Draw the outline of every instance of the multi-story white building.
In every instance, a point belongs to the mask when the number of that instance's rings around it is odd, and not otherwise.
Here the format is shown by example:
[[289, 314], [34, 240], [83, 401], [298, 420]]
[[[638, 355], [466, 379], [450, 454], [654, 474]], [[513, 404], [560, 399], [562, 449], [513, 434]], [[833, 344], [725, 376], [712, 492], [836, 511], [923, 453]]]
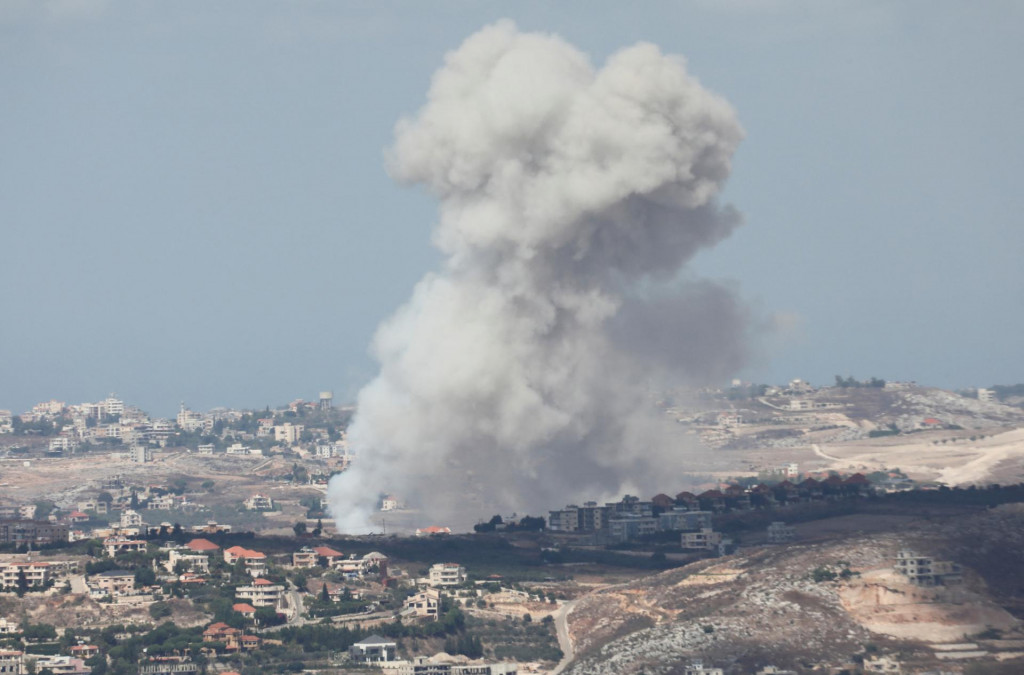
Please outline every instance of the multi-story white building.
[[131, 509], [127, 509], [120, 515], [120, 526], [123, 528], [137, 528], [142, 527], [143, 523], [141, 515], [137, 512]]
[[5, 675], [22, 675], [26, 672], [24, 661], [24, 653], [20, 651], [8, 650], [0, 650], [0, 674]]
[[428, 577], [428, 584], [432, 587], [443, 587], [456, 586], [466, 582], [467, 578], [467, 574], [465, 568], [455, 563], [438, 563], [431, 566]]
[[208, 556], [194, 553], [191, 549], [184, 548], [180, 549], [171, 549], [168, 554], [168, 560], [163, 567], [169, 572], [173, 572], [178, 563], [182, 563], [190, 571], [203, 574], [209, 573], [209, 560]]
[[284, 585], [276, 584], [264, 578], [258, 578], [249, 586], [241, 586], [237, 588], [235, 593], [236, 599], [245, 600], [255, 607], [272, 607], [277, 606], [281, 599], [285, 589]]
[[304, 429], [304, 425], [295, 425], [291, 423], [285, 423], [283, 424], [274, 426], [274, 437], [276, 442], [292, 445], [298, 443], [302, 434]]
[[681, 536], [681, 547], [685, 549], [712, 550], [717, 549], [722, 540], [722, 533], [713, 531], [711, 528], [704, 528], [693, 532], [684, 532]]
[[8, 563], [0, 563], [0, 587], [7, 589], [16, 588], [23, 575], [29, 587], [43, 587], [51, 580], [52, 566], [46, 562], [10, 562]]

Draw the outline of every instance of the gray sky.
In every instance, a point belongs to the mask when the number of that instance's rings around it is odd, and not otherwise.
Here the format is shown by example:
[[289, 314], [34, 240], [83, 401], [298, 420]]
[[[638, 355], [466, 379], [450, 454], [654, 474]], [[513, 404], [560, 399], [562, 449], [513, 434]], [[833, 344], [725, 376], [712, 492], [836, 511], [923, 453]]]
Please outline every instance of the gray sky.
[[835, 373], [905, 379], [952, 388], [1024, 381], [1019, 343], [1024, 330], [1023, 191], [1014, 184], [1024, 175], [1024, 6], [1017, 2], [607, 2], [125, 2], [89, 0], [0, 0], [0, 407], [20, 412], [40, 399], [95, 400], [112, 392], [157, 414], [171, 414], [182, 399], [194, 408], [272, 406], [328, 388], [347, 399], [376, 372], [366, 350], [377, 324], [407, 298], [414, 283], [440, 260], [429, 241], [436, 208], [430, 197], [392, 182], [383, 166], [395, 121], [419, 108], [443, 55], [480, 27], [507, 15], [523, 29], [556, 32], [600, 62], [617, 49], [644, 40], [686, 57], [691, 72], [734, 105], [746, 132], [724, 197], [744, 213], [746, 222], [729, 240], [695, 258], [695, 273], [734, 282], [774, 332], [765, 336], [761, 359], [741, 375], [763, 382], [802, 377], [827, 384]]

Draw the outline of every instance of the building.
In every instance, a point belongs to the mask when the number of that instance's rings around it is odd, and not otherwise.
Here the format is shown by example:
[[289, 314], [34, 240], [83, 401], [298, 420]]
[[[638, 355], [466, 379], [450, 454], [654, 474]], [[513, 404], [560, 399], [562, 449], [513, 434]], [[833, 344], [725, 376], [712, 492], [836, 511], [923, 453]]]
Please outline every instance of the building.
[[647, 536], [656, 533], [659, 527], [659, 518], [649, 515], [644, 515], [629, 513], [619, 513], [611, 517], [608, 522], [608, 534], [613, 541], [626, 542], [643, 536]]
[[681, 533], [681, 547], [685, 549], [706, 550], [717, 550], [723, 539], [722, 533], [713, 531], [711, 528], [703, 528], [697, 531]]
[[397, 648], [397, 643], [377, 635], [372, 635], [356, 643], [349, 648], [349, 656], [354, 662], [370, 664], [387, 662], [395, 660]]
[[129, 458], [132, 462], [139, 463], [144, 463], [151, 462], [153, 458], [152, 450], [148, 446], [134, 445], [129, 449]]
[[253, 606], [257, 608], [264, 607], [275, 607], [281, 599], [285, 590], [284, 586], [279, 584], [275, 584], [264, 578], [258, 578], [249, 586], [242, 586], [237, 588], [235, 594], [236, 599], [246, 601]]
[[127, 509], [120, 515], [120, 526], [123, 528], [140, 528], [144, 525], [141, 515], [137, 512], [131, 509]]
[[138, 540], [121, 537], [111, 537], [104, 540], [104, 548], [107, 555], [113, 557], [121, 553], [132, 552], [140, 552], [146, 550], [146, 542], [143, 540]]
[[454, 656], [442, 653], [431, 657], [416, 657], [410, 662], [395, 664], [386, 671], [390, 675], [516, 675], [518, 671], [518, 665], [509, 663], [489, 664], [476, 661], [471, 661], [462, 656]]
[[781, 521], [777, 521], [770, 524], [767, 529], [767, 539], [769, 544], [779, 544], [791, 542], [795, 539], [796, 530], [795, 527], [787, 525]]
[[101, 592], [111, 596], [120, 596], [130, 594], [134, 588], [135, 584], [135, 572], [128, 570], [109, 570], [90, 576], [90, 586]]
[[304, 430], [304, 425], [297, 425], [287, 422], [273, 427], [274, 433], [274, 438], [276, 442], [291, 445], [298, 444]]
[[951, 561], [937, 561], [930, 557], [920, 555], [912, 551], [903, 550], [898, 552], [894, 567], [895, 571], [908, 577], [911, 583], [921, 586], [931, 586], [957, 584], [963, 582], [961, 566]]
[[296, 568], [312, 568], [317, 566], [319, 557], [315, 551], [308, 547], [304, 547], [298, 551], [292, 553], [292, 565]]
[[189, 548], [176, 549], [169, 550], [168, 559], [164, 566], [168, 572], [174, 572], [176, 567], [180, 564], [188, 571], [203, 574], [209, 574], [209, 559], [207, 555], [193, 553]]
[[220, 549], [220, 547], [214, 543], [204, 538], [196, 538], [189, 541], [185, 546], [189, 550], [196, 553], [209, 553]]
[[6, 618], [0, 617], [0, 635], [9, 635], [21, 632], [20, 624], [16, 621], [10, 621]]
[[5, 519], [0, 521], [0, 543], [12, 543], [18, 545], [43, 545], [68, 541], [68, 527], [64, 525], [42, 521], [22, 519]]
[[333, 391], [321, 391], [319, 395], [319, 409], [325, 411], [331, 409], [333, 404]]
[[244, 506], [247, 510], [254, 511], [274, 511], [274, 503], [272, 498], [259, 494], [255, 494], [244, 501]]
[[425, 618], [429, 620], [437, 620], [441, 603], [441, 596], [438, 590], [432, 589], [428, 589], [407, 598], [404, 604], [404, 609], [403, 616], [410, 616], [418, 618]]
[[658, 516], [658, 528], [662, 531], [672, 531], [695, 530], [712, 527], [712, 511], [693, 511], [682, 508], [675, 508], [669, 511], [662, 513]]
[[0, 650], [0, 674], [5, 675], [23, 675], [25, 672], [24, 653], [20, 651], [6, 650]]
[[465, 568], [455, 563], [438, 563], [431, 566], [429, 571], [428, 582], [429, 586], [434, 587], [448, 587], [461, 585], [466, 582], [467, 576]]
[[35, 672], [41, 672], [45, 669], [49, 669], [54, 675], [89, 675], [93, 672], [91, 667], [86, 666], [83, 659], [65, 655], [49, 655], [37, 657], [34, 664]]
[[9, 562], [0, 564], [0, 587], [7, 589], [17, 588], [22, 577], [30, 588], [44, 587], [51, 581], [53, 569], [49, 562]]
[[978, 400], [985, 402], [992, 402], [996, 400], [995, 393], [993, 390], [985, 388], [977, 388], [977, 396]]
[[250, 550], [240, 546], [234, 546], [224, 551], [224, 560], [229, 564], [233, 565], [240, 561], [242, 561], [247, 572], [253, 577], [259, 577], [266, 573], [266, 555], [261, 552]]

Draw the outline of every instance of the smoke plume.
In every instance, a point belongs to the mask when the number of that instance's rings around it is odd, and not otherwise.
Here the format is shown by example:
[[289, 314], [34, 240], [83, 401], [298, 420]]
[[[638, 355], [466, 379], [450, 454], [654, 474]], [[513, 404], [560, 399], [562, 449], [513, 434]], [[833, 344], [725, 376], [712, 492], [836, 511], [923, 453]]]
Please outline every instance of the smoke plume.
[[425, 522], [458, 527], [495, 513], [542, 513], [574, 499], [610, 497], [629, 490], [670, 489], [689, 462], [683, 439], [653, 406], [651, 388], [663, 381], [702, 383], [731, 374], [744, 360], [745, 311], [729, 288], [685, 277], [682, 266], [700, 249], [721, 241], [741, 222], [737, 212], [714, 201], [730, 170], [730, 159], [743, 134], [730, 105], [687, 74], [683, 60], [646, 43], [621, 50], [596, 70], [585, 55], [556, 36], [522, 32], [505, 20], [469, 36], [433, 77], [425, 107], [397, 125], [388, 168], [398, 181], [425, 186], [440, 200], [433, 241], [446, 257], [442, 269], [420, 280], [410, 300], [379, 328], [372, 347], [381, 373], [361, 391], [349, 438], [358, 455], [350, 470], [332, 479], [328, 492], [331, 512], [344, 532], [363, 530], [381, 492], [394, 492], [423, 513]]

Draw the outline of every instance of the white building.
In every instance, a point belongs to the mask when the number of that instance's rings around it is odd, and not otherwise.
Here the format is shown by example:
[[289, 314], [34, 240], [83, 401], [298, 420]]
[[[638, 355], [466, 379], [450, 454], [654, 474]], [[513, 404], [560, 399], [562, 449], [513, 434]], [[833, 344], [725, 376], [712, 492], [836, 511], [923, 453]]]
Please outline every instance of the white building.
[[272, 607], [277, 605], [281, 599], [285, 589], [282, 585], [274, 583], [264, 578], [258, 578], [249, 586], [241, 586], [236, 589], [235, 597], [240, 600], [245, 600], [255, 607]]
[[443, 587], [456, 586], [466, 582], [467, 576], [465, 568], [455, 563], [438, 563], [431, 566], [429, 571], [428, 582], [429, 586], [434, 587]]
[[684, 532], [681, 536], [681, 547], [685, 549], [712, 550], [717, 549], [722, 540], [722, 533], [716, 532], [709, 528], [701, 528], [700, 530], [692, 532]]
[[141, 515], [137, 512], [131, 509], [127, 509], [120, 515], [120, 524], [122, 528], [137, 528], [142, 527], [143, 523]]
[[129, 451], [129, 457], [132, 462], [139, 463], [151, 462], [153, 457], [151, 449], [145, 446], [137, 445], [133, 445]]
[[773, 544], [778, 544], [787, 543], [793, 541], [795, 537], [795, 527], [787, 525], [781, 521], [777, 521], [770, 524], [767, 529], [767, 535], [768, 543]]

